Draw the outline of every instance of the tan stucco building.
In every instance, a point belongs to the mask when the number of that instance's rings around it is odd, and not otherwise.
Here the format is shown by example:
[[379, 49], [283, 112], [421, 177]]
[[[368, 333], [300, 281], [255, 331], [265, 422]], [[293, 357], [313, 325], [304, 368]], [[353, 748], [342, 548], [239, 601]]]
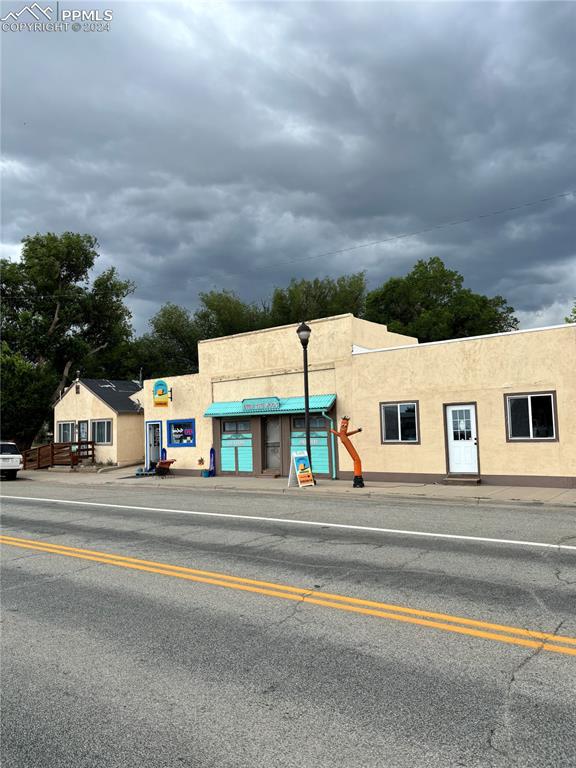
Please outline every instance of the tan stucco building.
[[[351, 427], [363, 429], [352, 439], [362, 459], [364, 480], [439, 482], [445, 480], [576, 487], [576, 327], [568, 325], [418, 345], [417, 339], [388, 332], [387, 327], [343, 315], [310, 322], [312, 333], [308, 346], [313, 470], [321, 478], [353, 478], [352, 461], [328, 430], [344, 415], [351, 417]], [[145, 382], [139, 397], [143, 405], [146, 465], [158, 460], [163, 448], [179, 470], [200, 471], [208, 466], [211, 447], [215, 449], [217, 474], [258, 475], [288, 475], [291, 453], [304, 447], [302, 350], [293, 325], [204, 341], [199, 344], [199, 373]]]
[[95, 441], [95, 462], [104, 464], [108, 463], [123, 466], [129, 465], [144, 461], [144, 442], [143, 438], [144, 424], [143, 410], [139, 402], [139, 392], [141, 388], [138, 382], [101, 379], [78, 379], [74, 380], [54, 406], [54, 442], [73, 442], [91, 440]]

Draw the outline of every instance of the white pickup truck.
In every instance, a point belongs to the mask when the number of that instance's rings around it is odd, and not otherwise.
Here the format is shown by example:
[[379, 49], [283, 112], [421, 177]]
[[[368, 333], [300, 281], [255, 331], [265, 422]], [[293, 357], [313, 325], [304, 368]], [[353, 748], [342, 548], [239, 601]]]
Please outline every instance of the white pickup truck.
[[23, 458], [15, 443], [2, 441], [0, 444], [0, 474], [8, 479], [15, 480], [18, 471], [23, 469]]

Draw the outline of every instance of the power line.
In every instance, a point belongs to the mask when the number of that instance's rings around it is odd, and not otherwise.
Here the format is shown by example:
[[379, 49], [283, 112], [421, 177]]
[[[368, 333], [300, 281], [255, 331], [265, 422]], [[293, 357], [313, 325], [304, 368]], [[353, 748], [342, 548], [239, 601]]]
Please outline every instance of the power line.
[[290, 260], [277, 262], [260, 268], [265, 269], [295, 262], [304, 261], [332, 256], [412, 237], [455, 226], [530, 207], [557, 199], [569, 197], [576, 194], [576, 189], [570, 191], [523, 203], [517, 205], [481, 214], [458, 220], [436, 224], [420, 230], [392, 236], [382, 239], [340, 249], [317, 254], [291, 258]]
[[[296, 262], [306, 261], [338, 255], [357, 250], [413, 237], [435, 231], [472, 222], [538, 205], [547, 202], [576, 195], [576, 190], [569, 191], [530, 201], [462, 219], [432, 225], [426, 228], [344, 248], [311, 255], [296, 256], [286, 261], [277, 261], [270, 264], [258, 267], [259, 270], [268, 269]], [[12, 297], [4, 295], [1, 300], [8, 301], [15, 301], [33, 298], [66, 298], [53, 294], [40, 294], [33, 297]]]

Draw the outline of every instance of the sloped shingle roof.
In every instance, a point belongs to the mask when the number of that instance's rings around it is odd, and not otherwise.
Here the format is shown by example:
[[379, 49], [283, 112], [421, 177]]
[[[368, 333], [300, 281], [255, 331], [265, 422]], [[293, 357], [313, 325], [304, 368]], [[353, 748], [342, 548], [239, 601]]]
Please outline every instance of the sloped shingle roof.
[[118, 413], [138, 413], [142, 408], [129, 397], [142, 389], [138, 383], [132, 381], [99, 379], [87, 379], [81, 378], [80, 382]]

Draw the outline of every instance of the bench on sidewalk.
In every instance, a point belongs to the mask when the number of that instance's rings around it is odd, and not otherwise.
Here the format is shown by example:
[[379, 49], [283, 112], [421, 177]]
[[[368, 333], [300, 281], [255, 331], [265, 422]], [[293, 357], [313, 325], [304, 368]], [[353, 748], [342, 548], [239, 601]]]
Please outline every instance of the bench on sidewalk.
[[176, 460], [172, 459], [162, 459], [157, 462], [155, 469], [155, 474], [161, 477], [165, 477], [172, 474], [171, 469], [172, 464], [174, 464]]

